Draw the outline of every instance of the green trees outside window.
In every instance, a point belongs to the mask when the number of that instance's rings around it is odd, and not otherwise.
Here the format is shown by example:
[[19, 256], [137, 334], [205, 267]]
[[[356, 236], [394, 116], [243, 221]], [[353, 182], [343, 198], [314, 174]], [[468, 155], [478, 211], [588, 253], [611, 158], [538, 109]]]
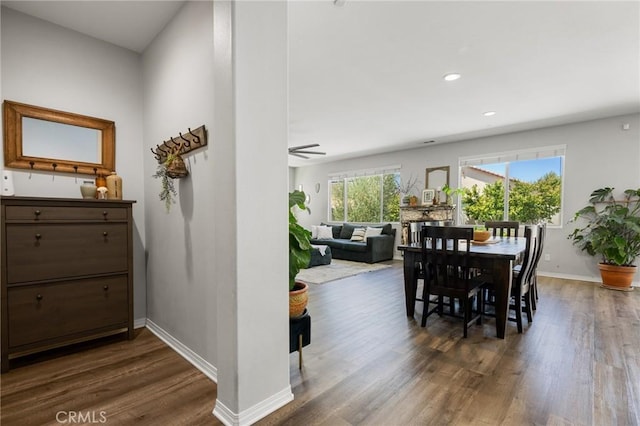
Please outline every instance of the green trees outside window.
[[[469, 224], [482, 223], [492, 220], [511, 220], [523, 223], [536, 223], [542, 221], [556, 225], [560, 224], [561, 201], [562, 195], [561, 158], [557, 156], [556, 161], [546, 158], [542, 160], [528, 160], [526, 166], [527, 172], [520, 171], [520, 176], [516, 175], [509, 177], [510, 166], [517, 170], [517, 161], [510, 164], [493, 164], [469, 167], [463, 167], [461, 181], [463, 185], [462, 204], [463, 222]], [[487, 182], [476, 183], [485, 176]], [[508, 191], [504, 191], [507, 180], [509, 184]], [[465, 179], [465, 175], [474, 177]], [[508, 200], [504, 193], [508, 192]]]
[[399, 173], [389, 173], [376, 175], [353, 177], [331, 181], [329, 186], [330, 190], [330, 215], [329, 220], [334, 221], [359, 222], [399, 222], [400, 195], [397, 188], [397, 183], [399, 179]]

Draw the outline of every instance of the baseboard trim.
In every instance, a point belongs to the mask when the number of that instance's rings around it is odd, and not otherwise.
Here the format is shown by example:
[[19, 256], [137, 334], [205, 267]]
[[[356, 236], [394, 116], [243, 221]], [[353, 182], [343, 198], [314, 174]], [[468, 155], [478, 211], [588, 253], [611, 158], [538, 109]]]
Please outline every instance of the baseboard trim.
[[185, 345], [171, 335], [152, 321], [146, 318], [146, 327], [155, 335], [209, 378], [213, 381], [217, 383], [217, 369], [212, 365]]
[[138, 319], [134, 319], [134, 329], [137, 329], [142, 328], [146, 326], [147, 319], [145, 318], [142, 318]]
[[235, 413], [227, 407], [217, 398], [213, 413], [221, 422], [227, 426], [241, 426], [250, 425], [265, 417], [293, 400], [294, 399], [290, 385], [286, 388], [263, 401], [239, 413]]
[[[600, 277], [587, 276], [581, 275], [572, 274], [556, 273], [542, 271], [538, 271], [538, 275], [546, 277], [573, 280], [591, 282], [597, 283], [601, 283]], [[640, 282], [633, 281], [632, 287], [640, 287]]]

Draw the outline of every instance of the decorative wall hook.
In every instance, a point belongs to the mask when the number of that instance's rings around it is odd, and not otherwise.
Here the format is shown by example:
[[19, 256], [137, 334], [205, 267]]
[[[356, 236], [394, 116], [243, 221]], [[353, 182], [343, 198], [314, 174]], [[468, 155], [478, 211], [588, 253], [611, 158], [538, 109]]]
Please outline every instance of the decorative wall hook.
[[170, 137], [169, 140], [163, 142], [162, 144], [156, 145], [156, 149], [150, 148], [151, 151], [157, 161], [161, 164], [165, 162], [169, 154], [184, 154], [196, 149], [207, 145], [207, 134], [204, 124], [198, 128], [192, 131], [189, 127], [188, 132], [184, 134], [180, 132], [178, 137]]
[[[200, 143], [200, 137], [193, 133], [191, 129], [192, 128], [188, 128], [188, 132], [194, 137], [194, 142], [198, 144]], [[206, 142], [205, 143], [206, 145]]]
[[190, 147], [190, 141], [183, 136], [181, 132], [179, 132], [179, 136], [184, 142], [184, 144], [187, 148]]

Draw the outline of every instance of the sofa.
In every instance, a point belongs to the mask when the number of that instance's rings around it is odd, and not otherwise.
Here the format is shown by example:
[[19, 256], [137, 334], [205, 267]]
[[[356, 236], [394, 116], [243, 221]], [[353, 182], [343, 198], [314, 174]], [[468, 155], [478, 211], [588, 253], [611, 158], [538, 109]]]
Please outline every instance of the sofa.
[[[396, 230], [392, 228], [391, 224], [379, 225], [359, 225], [348, 223], [344, 223], [340, 225], [323, 223], [318, 227], [312, 227], [312, 235], [311, 244], [318, 245], [328, 245], [331, 249], [332, 258], [353, 261], [372, 263], [393, 259]], [[359, 240], [363, 233], [367, 234], [366, 239]], [[368, 232], [375, 234], [379, 232], [381, 234], [369, 236]], [[326, 227], [331, 227], [331, 231], [329, 235]], [[367, 228], [374, 228], [373, 231]], [[380, 231], [375, 230], [381, 228]], [[325, 228], [320, 230], [321, 227]]]

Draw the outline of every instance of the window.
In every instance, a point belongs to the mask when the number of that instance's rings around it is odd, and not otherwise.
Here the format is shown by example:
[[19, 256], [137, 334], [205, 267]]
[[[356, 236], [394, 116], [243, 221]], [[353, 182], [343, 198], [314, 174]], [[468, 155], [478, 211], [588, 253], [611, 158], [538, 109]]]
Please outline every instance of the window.
[[479, 224], [489, 220], [512, 220], [524, 223], [533, 223], [544, 221], [552, 225], [560, 226], [562, 222], [562, 183], [565, 146], [555, 146], [526, 151], [522, 151], [460, 159], [460, 187], [463, 191], [461, 197], [460, 222], [467, 224]]
[[328, 184], [330, 198], [328, 217], [329, 221], [360, 222], [398, 222], [400, 202], [398, 188], [401, 173], [396, 169], [378, 171], [365, 171], [363, 176], [355, 176], [356, 172], [345, 173], [340, 175], [331, 177]]

